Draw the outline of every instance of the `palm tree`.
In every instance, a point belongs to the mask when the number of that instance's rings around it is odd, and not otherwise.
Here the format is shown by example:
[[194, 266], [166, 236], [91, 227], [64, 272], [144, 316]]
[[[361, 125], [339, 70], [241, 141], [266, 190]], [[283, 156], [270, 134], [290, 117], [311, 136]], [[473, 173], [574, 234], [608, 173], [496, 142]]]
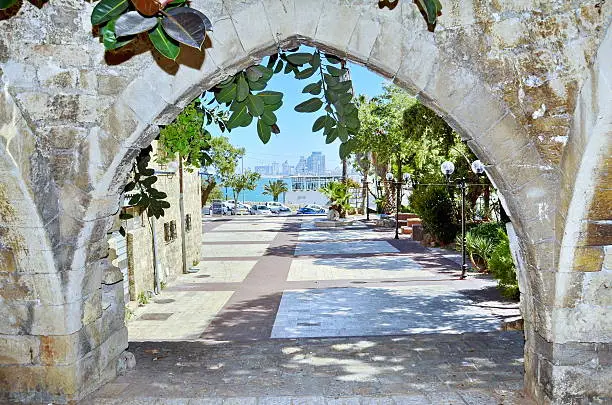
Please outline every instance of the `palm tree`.
[[274, 181], [270, 180], [268, 184], [264, 185], [264, 190], [263, 195], [272, 195], [275, 202], [277, 202], [279, 197], [282, 193], [288, 192], [288, 188], [286, 183], [282, 180], [278, 180]]

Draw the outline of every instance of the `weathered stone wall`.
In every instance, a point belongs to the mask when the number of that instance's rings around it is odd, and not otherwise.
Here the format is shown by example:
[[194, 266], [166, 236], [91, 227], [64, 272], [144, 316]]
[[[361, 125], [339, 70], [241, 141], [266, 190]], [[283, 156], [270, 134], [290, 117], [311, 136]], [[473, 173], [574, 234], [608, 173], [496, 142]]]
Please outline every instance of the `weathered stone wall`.
[[187, 269], [198, 264], [201, 258], [202, 234], [201, 188], [201, 179], [196, 170], [192, 173], [186, 173], [184, 180], [184, 199], [185, 215], [190, 215], [191, 219], [191, 230], [186, 232], [186, 247]]
[[155, 290], [154, 267], [154, 263], [152, 245], [152, 237], [150, 227], [146, 225], [140, 228], [131, 230], [127, 232], [128, 269], [130, 297], [132, 301], [138, 301], [140, 293], [146, 294]]
[[[604, 247], [611, 244], [609, 229], [609, 160], [599, 158], [609, 150], [609, 106], [609, 79], [610, 54], [603, 37], [610, 36], [611, 6], [609, 2], [568, 0], [444, 1], [444, 13], [434, 35], [426, 31], [420, 14], [411, 2], [402, 0], [395, 10], [379, 10], [374, 0], [194, 0], [191, 5], [209, 15], [215, 27], [203, 57], [186, 49], [176, 65], [152, 58], [146, 46], [133, 45], [130, 51], [106, 56], [89, 23], [91, 3], [53, 0], [40, 9], [25, 2], [15, 17], [0, 21], [0, 178], [15, 212], [10, 236], [5, 225], [0, 231], [0, 255], [11, 271], [2, 273], [0, 314], [10, 322], [0, 326], [0, 350], [12, 354], [6, 365], [0, 360], [0, 390], [22, 399], [77, 398], [113, 375], [118, 351], [126, 346], [125, 327], [118, 322], [116, 277], [106, 261], [105, 234], [118, 207], [119, 196], [135, 154], [155, 137], [157, 125], [170, 122], [184, 106], [206, 88], [280, 47], [303, 43], [324, 47], [369, 67], [417, 94], [425, 103], [438, 111], [459, 131], [486, 166], [512, 219], [515, 232], [515, 253], [521, 260], [521, 293], [526, 326], [526, 383], [540, 403], [564, 403], [573, 395], [584, 399], [610, 394], [600, 383], [610, 368], [604, 357], [610, 341], [610, 326], [601, 317], [609, 307], [609, 273], [602, 269]], [[61, 353], [64, 343], [76, 338], [86, 342], [62, 363], [46, 363], [34, 355], [44, 350]], [[565, 348], [573, 350], [571, 359], [584, 359], [596, 352], [598, 359], [573, 362], [563, 356]], [[27, 251], [6, 247], [23, 238]], [[564, 324], [573, 325], [573, 336], [567, 336]], [[589, 173], [603, 174], [588, 183]], [[114, 351], [99, 350], [109, 344]]]

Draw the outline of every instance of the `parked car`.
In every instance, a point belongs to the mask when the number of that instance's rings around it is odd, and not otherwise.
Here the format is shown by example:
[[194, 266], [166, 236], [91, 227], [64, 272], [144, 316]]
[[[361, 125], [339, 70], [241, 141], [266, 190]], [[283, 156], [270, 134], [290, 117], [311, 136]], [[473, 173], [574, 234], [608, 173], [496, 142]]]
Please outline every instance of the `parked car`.
[[205, 206], [203, 207], [202, 208], [202, 215], [211, 215], [212, 211], [212, 210], [211, 206]]
[[213, 200], [211, 207], [212, 207], [212, 214], [215, 215], [226, 215], [229, 211], [226, 205], [220, 200]]
[[267, 206], [263, 205], [253, 205], [250, 210], [250, 212], [252, 215], [261, 214], [271, 214], [271, 210]]
[[291, 212], [291, 209], [283, 204], [279, 202], [270, 202], [266, 203], [266, 205], [270, 210], [271, 212], [276, 214], [281, 213], [286, 213]]
[[239, 203], [234, 205], [234, 206], [231, 210], [232, 215], [246, 215], [250, 213], [251, 206], [244, 204]]
[[297, 213], [305, 215], [310, 214], [324, 214], [326, 213], [326, 209], [320, 206], [314, 204], [310, 204], [298, 209]]

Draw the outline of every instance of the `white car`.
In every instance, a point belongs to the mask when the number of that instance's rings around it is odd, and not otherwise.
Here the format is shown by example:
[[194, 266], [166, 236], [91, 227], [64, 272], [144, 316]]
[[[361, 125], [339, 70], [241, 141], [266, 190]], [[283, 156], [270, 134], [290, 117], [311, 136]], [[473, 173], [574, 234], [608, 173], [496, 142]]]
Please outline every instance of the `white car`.
[[234, 215], [245, 215], [250, 213], [250, 208], [252, 208], [248, 205], [239, 203], [234, 205], [234, 208], [232, 208], [231, 213]]
[[291, 209], [283, 204], [279, 202], [270, 202], [266, 203], [266, 205], [270, 210], [271, 212], [276, 214], [281, 213], [287, 213], [291, 212]]
[[269, 207], [268, 207], [264, 205], [253, 205], [250, 210], [250, 212], [252, 215], [261, 214], [270, 214], [272, 213]]

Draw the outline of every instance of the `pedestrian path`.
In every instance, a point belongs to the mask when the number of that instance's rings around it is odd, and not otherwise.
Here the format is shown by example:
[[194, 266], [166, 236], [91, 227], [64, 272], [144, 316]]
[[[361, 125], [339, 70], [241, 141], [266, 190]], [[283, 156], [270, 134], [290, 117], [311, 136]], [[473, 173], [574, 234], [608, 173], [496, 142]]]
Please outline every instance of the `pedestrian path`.
[[312, 218], [251, 216], [204, 222], [202, 257], [197, 273], [182, 275], [146, 306], [138, 310], [133, 321], [128, 323], [130, 349], [137, 356], [138, 372], [125, 375], [92, 396], [89, 403], [256, 404], [529, 404], [518, 392], [522, 387], [522, 333], [499, 331], [503, 319], [518, 315], [518, 304], [502, 300], [491, 278], [471, 275], [467, 280], [459, 280], [460, 268], [456, 263], [407, 239], [393, 240], [394, 230], [383, 231], [358, 223], [348, 229], [317, 229]]

